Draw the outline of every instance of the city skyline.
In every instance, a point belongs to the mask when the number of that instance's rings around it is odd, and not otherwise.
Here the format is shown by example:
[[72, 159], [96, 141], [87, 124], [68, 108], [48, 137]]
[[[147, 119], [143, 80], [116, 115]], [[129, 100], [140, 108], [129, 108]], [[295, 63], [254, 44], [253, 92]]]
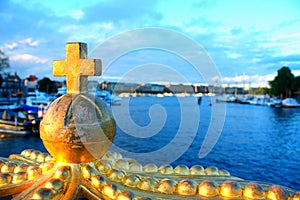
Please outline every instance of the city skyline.
[[[236, 83], [244, 84], [250, 82], [253, 87], [264, 87], [268, 85], [268, 81], [273, 79], [282, 66], [288, 66], [296, 77], [300, 75], [300, 55], [297, 51], [300, 44], [300, 13], [298, 12], [300, 5], [298, 1], [237, 1], [142, 1], [104, 1], [92, 0], [88, 2], [80, 1], [65, 2], [55, 1], [37, 1], [12, 0], [1, 2], [0, 10], [1, 22], [3, 27], [0, 31], [0, 48], [10, 59], [11, 73], [17, 72], [22, 78], [33, 75], [55, 79], [52, 75], [52, 60], [65, 59], [65, 43], [77, 41], [88, 43], [89, 53], [93, 54], [94, 50], [99, 46], [117, 35], [123, 34], [131, 30], [153, 28], [169, 30], [182, 35], [198, 44], [213, 62], [220, 74], [221, 82], [232, 85]], [[112, 80], [123, 80], [134, 81], [134, 79], [148, 80], [154, 82], [174, 80], [174, 76], [180, 75], [179, 80], [195, 83], [204, 81], [193, 70], [185, 59], [169, 52], [145, 49], [141, 51], [133, 51], [114, 62], [108, 70], [104, 70], [103, 79]], [[149, 36], [146, 31], [143, 36], [126, 41], [118, 45], [130, 45], [141, 38], [145, 40], [150, 37], [151, 40], [159, 43], [170, 42], [170, 47], [181, 42], [168, 38]]]

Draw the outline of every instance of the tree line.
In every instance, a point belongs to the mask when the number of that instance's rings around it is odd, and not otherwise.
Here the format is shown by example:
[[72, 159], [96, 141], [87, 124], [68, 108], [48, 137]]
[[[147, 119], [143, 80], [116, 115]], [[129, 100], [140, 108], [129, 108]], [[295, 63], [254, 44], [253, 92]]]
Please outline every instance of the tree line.
[[300, 76], [296, 76], [296, 78], [294, 75], [289, 68], [290, 67], [283, 66], [282, 68], [277, 71], [277, 76], [271, 81], [269, 81], [270, 88], [269, 90], [269, 94], [282, 98], [286, 98], [295, 96], [298, 94], [299, 96], [300, 88]]

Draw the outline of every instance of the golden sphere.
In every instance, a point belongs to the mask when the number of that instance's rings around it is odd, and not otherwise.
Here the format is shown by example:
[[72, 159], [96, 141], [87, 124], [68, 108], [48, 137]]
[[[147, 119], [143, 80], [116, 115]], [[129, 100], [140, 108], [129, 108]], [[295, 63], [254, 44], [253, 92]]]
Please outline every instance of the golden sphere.
[[7, 185], [11, 183], [12, 179], [12, 175], [9, 173], [0, 173], [0, 187], [3, 185]]
[[249, 183], [245, 186], [243, 194], [244, 194], [244, 197], [249, 198], [255, 199], [256, 198], [263, 198], [264, 196], [264, 192], [263, 188], [257, 183], [251, 182]]
[[137, 172], [142, 172], [143, 168], [144, 167], [140, 164], [136, 162], [132, 162], [134, 163], [130, 163], [129, 168], [130, 171]]
[[220, 189], [220, 194], [225, 197], [238, 197], [240, 196], [242, 191], [240, 186], [238, 182], [230, 180], [226, 180], [228, 181], [223, 182]]
[[158, 171], [158, 167], [154, 164], [150, 163], [148, 164], [143, 167], [143, 171], [146, 173], [157, 173]]
[[172, 166], [170, 165], [161, 165], [163, 166], [159, 167], [159, 171], [161, 174], [165, 174], [165, 175], [169, 174], [173, 174], [174, 172], [174, 170]]
[[26, 180], [27, 180], [27, 173], [25, 172], [17, 172], [19, 173], [14, 173], [13, 176], [12, 183], [15, 184], [22, 182]]
[[283, 188], [280, 186], [274, 185], [270, 187], [267, 193], [267, 198], [271, 200], [287, 200], [289, 195], [288, 196], [288, 192]]
[[52, 190], [53, 192], [58, 193], [63, 189], [64, 185], [64, 184], [60, 179], [56, 178], [51, 178], [53, 179], [48, 180], [45, 185], [45, 188], [48, 188]]
[[293, 200], [300, 200], [300, 192], [296, 192], [294, 195]]
[[41, 199], [45, 200], [47, 199], [51, 200], [49, 199], [54, 199], [54, 195], [51, 189], [47, 188], [40, 188], [38, 189], [36, 190], [38, 191], [35, 191], [32, 197], [32, 199]]
[[205, 174], [203, 166], [197, 165], [195, 165], [191, 167], [190, 170], [190, 174], [193, 175], [204, 175]]
[[176, 182], [170, 179], [164, 179], [160, 181], [159, 182], [157, 185], [157, 191], [164, 194], [173, 194], [175, 187], [176, 184], [174, 183]]
[[115, 135], [116, 129], [116, 123], [111, 113], [105, 104], [101, 100], [90, 94], [74, 94], [67, 94], [57, 99], [52, 103], [42, 121], [40, 125], [40, 135], [47, 150], [57, 161], [67, 163], [78, 163], [95, 161], [103, 156], [111, 145]]
[[155, 186], [156, 185], [158, 181], [156, 179], [149, 177], [145, 177], [147, 178], [142, 179], [138, 185], [137, 187], [142, 190], [149, 191], [153, 191]]
[[139, 176], [138, 178], [136, 175], [128, 175], [130, 176], [125, 176], [122, 181], [124, 185], [131, 187], [136, 187], [140, 182]]
[[198, 191], [199, 195], [206, 197], [210, 197], [215, 196], [218, 194], [217, 188], [217, 184], [212, 180], [205, 180], [198, 185]]
[[178, 183], [177, 188], [177, 193], [181, 195], [195, 195], [197, 191], [197, 185], [194, 181], [188, 180], [182, 180]]
[[188, 175], [189, 173], [189, 169], [186, 165], [180, 164], [182, 165], [178, 165], [177, 168], [176, 166], [174, 170], [176, 174], [184, 175]]

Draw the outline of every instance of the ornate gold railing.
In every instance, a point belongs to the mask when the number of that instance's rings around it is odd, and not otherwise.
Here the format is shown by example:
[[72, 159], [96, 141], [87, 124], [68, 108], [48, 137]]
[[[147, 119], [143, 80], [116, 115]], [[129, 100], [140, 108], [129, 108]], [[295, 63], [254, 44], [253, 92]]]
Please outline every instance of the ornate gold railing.
[[101, 75], [101, 64], [100, 60], [87, 59], [87, 45], [82, 43], [68, 43], [66, 61], [53, 61], [54, 75], [67, 75], [68, 93], [54, 101], [47, 112], [40, 126], [40, 135], [46, 148], [50, 154], [32, 150], [25, 150], [18, 154], [11, 155], [7, 158], [0, 158], [0, 197], [11, 196], [15, 199], [77, 199], [82, 196], [91, 199], [220, 199], [245, 199], [300, 200], [300, 193], [286, 187], [254, 182], [249, 182], [233, 176], [227, 171], [212, 167], [203, 168], [200, 164], [189, 168], [182, 164], [174, 168], [168, 164], [159, 167], [154, 164], [150, 164], [143, 166], [133, 159], [123, 157], [119, 153], [108, 151], [115, 135], [116, 125], [111, 113], [103, 103], [92, 95], [87, 94], [87, 75]]

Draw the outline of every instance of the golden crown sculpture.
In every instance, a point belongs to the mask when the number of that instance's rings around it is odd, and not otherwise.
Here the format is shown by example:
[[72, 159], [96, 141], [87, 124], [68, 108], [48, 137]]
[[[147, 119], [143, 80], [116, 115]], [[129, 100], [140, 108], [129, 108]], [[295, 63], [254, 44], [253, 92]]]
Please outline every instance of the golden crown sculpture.
[[46, 148], [50, 154], [32, 150], [25, 150], [18, 154], [11, 155], [7, 158], [0, 158], [0, 197], [11, 196], [15, 199], [76, 199], [83, 197], [90, 199], [122, 199], [127, 200], [134, 199], [138, 200], [151, 199], [260, 199], [283, 200], [300, 200], [300, 193], [288, 188], [280, 186], [247, 181], [231, 176], [229, 172], [213, 167], [204, 168], [198, 164], [189, 168], [182, 164], [174, 168], [170, 165], [165, 165], [158, 167], [154, 164], [150, 164], [143, 166], [133, 159], [124, 158], [119, 153], [108, 151], [116, 131], [116, 124], [106, 105], [92, 95], [87, 94], [87, 77], [93, 75], [101, 76], [101, 60], [87, 59], [87, 45], [83, 43], [67, 43], [66, 48], [66, 60], [53, 62], [54, 76], [67, 76], [67, 94], [55, 100], [51, 105], [40, 125], [40, 135]]

